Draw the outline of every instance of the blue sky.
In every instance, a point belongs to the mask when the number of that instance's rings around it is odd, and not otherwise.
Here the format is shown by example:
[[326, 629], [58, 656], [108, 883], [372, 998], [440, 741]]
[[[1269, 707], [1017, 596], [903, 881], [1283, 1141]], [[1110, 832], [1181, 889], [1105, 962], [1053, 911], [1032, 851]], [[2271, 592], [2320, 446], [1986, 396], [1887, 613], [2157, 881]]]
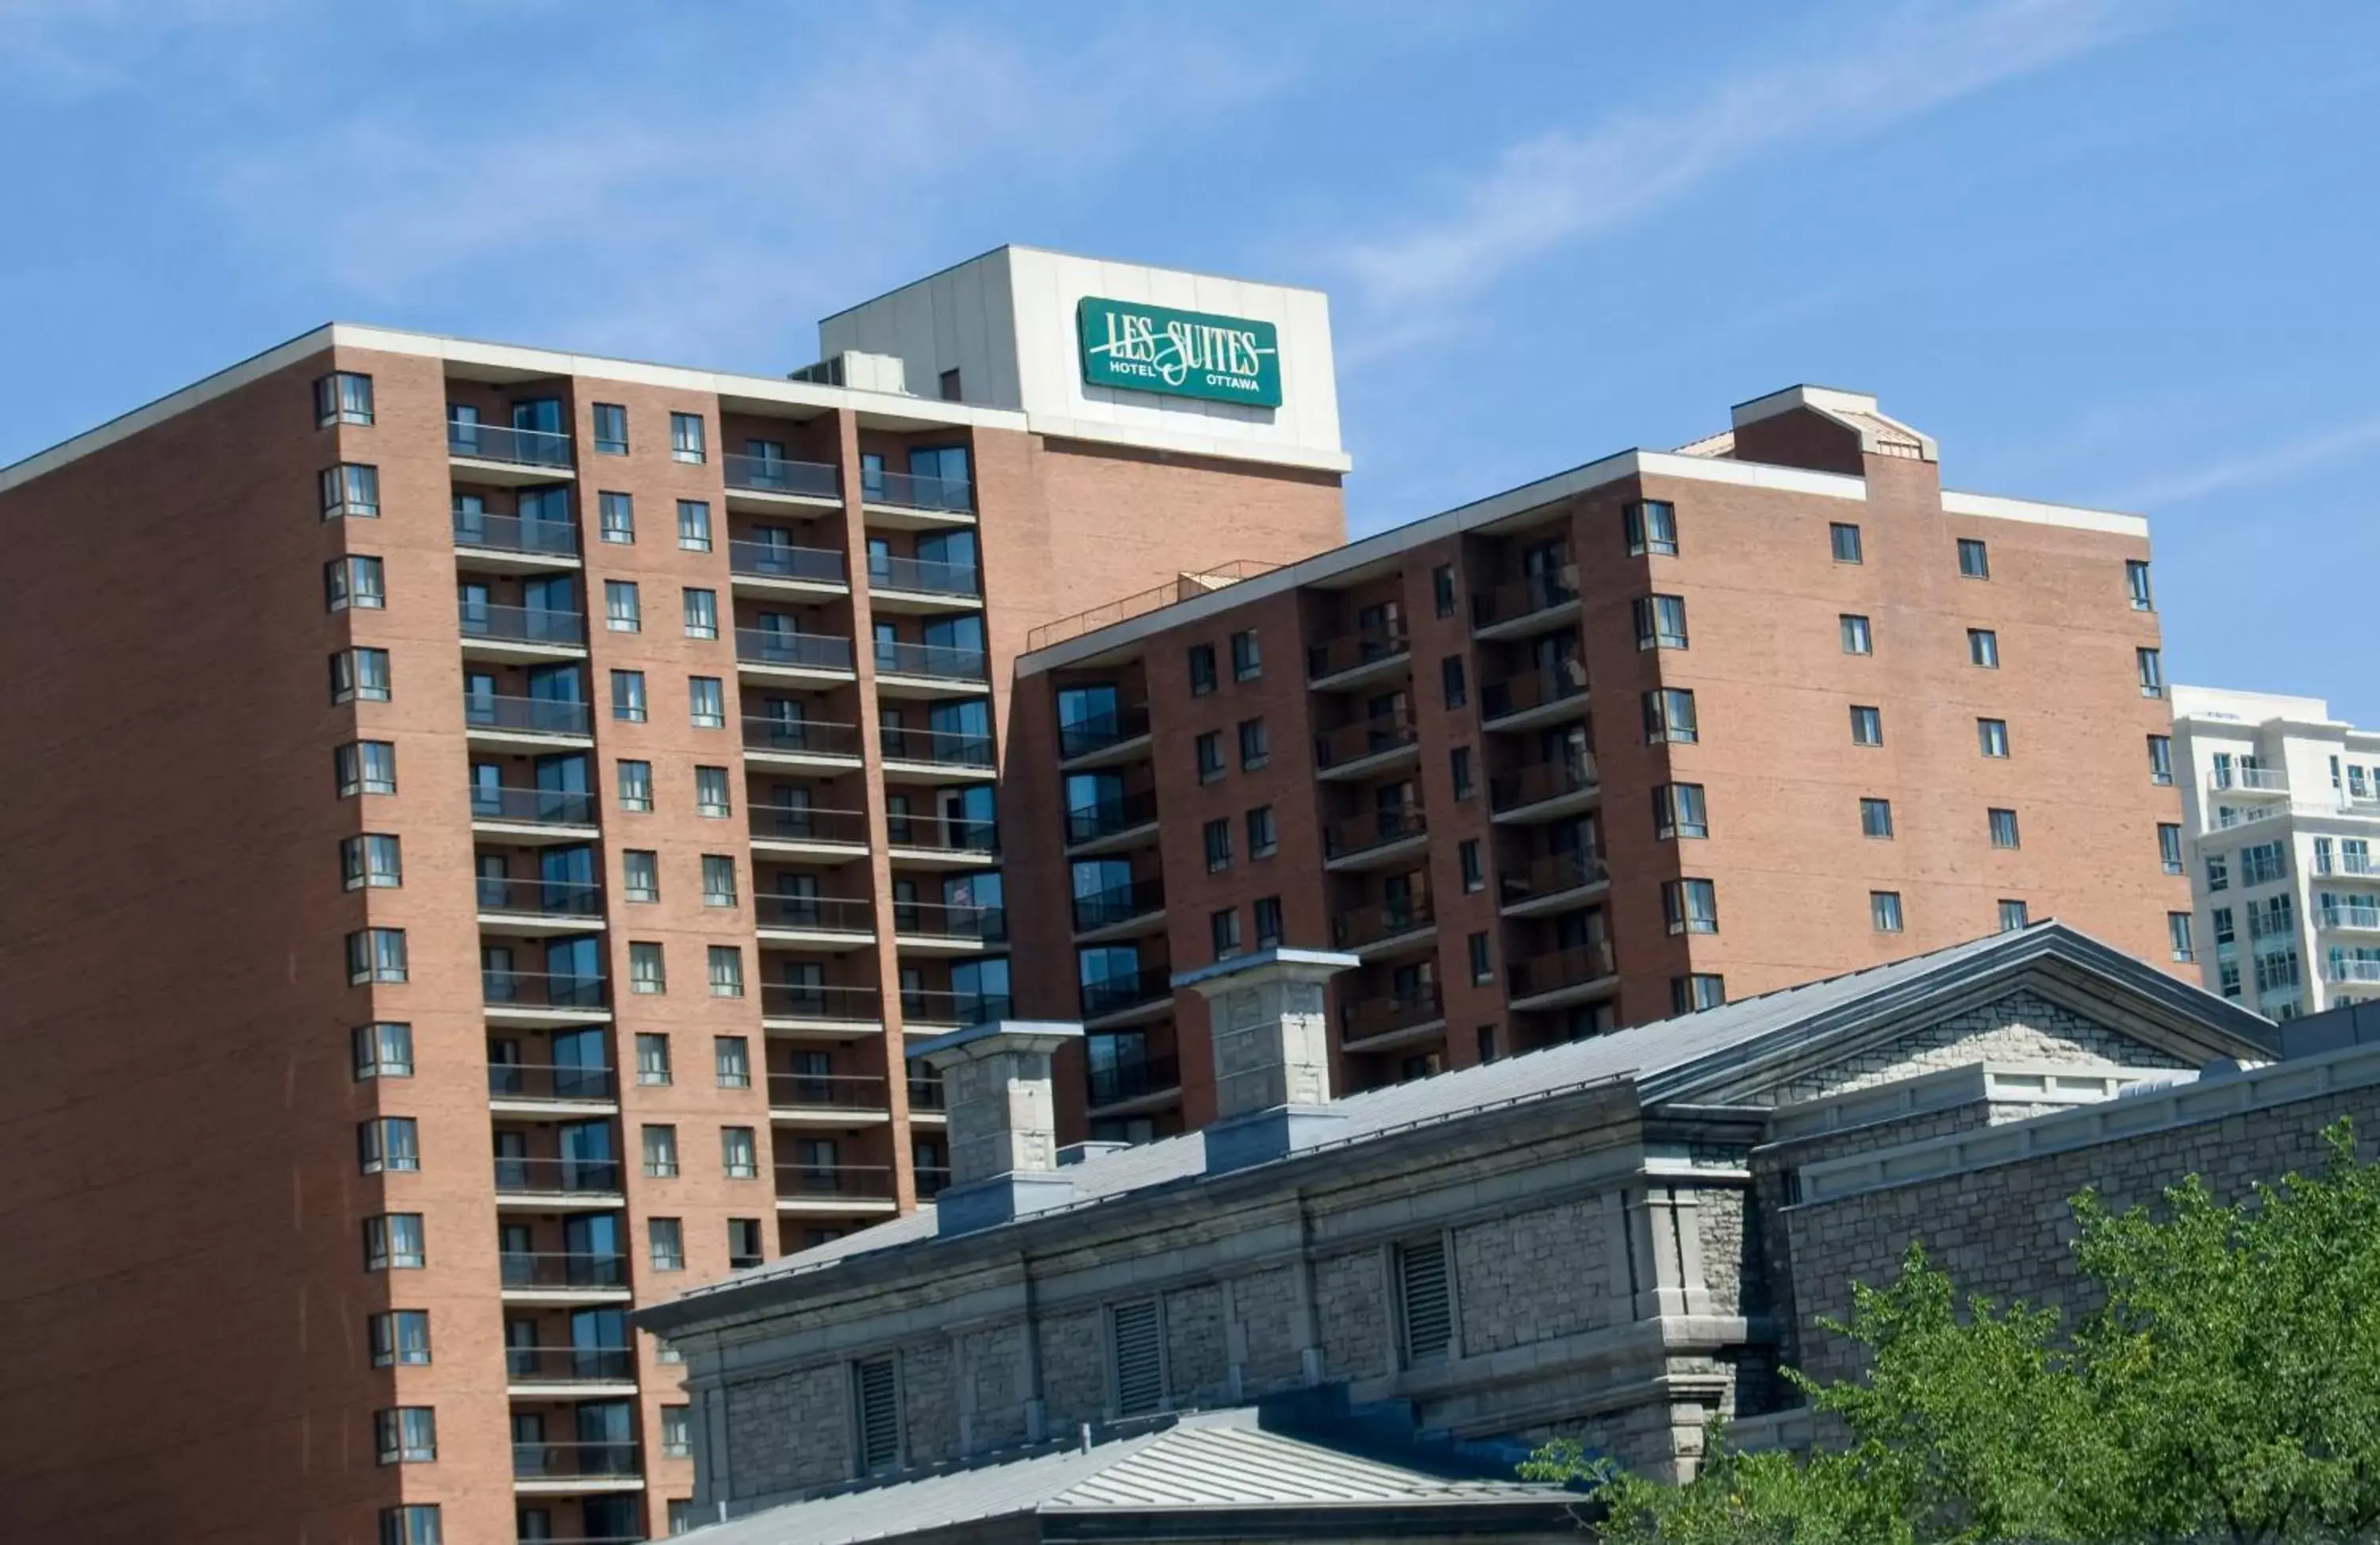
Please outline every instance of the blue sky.
[[2335, 712], [2380, 724], [2380, 672], [2304, 620], [2317, 605], [2361, 619], [2380, 591], [2380, 6], [2083, 0], [1655, 6], [1557, 2], [1084, 4], [301, 5], [265, 0], [0, 0], [0, 175], [13, 220], [0, 248], [0, 463], [332, 317], [769, 373], [811, 359], [818, 316], [1005, 240], [1316, 285], [1332, 294], [1354, 531], [1373, 530], [1633, 444], [1669, 446], [1725, 425], [1727, 404], [1800, 380], [1858, 388], [1939, 440], [1952, 486], [2143, 511], [2153, 519], [2170, 673], [2179, 680], [2327, 695]]

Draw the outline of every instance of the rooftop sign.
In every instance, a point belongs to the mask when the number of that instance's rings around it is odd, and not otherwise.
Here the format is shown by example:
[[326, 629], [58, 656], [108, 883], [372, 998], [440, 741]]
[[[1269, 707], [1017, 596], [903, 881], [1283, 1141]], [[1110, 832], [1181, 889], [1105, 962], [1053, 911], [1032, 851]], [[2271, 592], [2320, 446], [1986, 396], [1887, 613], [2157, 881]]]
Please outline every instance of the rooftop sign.
[[1269, 322], [1087, 296], [1078, 303], [1078, 319], [1083, 378], [1090, 385], [1269, 407], [1281, 404], [1277, 328]]

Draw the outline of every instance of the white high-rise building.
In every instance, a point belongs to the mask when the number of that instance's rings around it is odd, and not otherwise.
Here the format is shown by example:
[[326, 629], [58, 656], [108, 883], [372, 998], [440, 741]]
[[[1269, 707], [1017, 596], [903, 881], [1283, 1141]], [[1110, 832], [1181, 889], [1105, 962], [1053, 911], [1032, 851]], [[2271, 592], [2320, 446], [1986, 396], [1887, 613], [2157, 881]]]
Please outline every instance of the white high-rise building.
[[2196, 949], [2208, 987], [2280, 1020], [2350, 1002], [2380, 999], [2380, 730], [2362, 730], [2331, 718], [2325, 699], [2176, 685], [2172, 690], [2175, 740], [2168, 773], [2181, 778], [2186, 830], [2164, 834], [2167, 865], [2186, 864], [2192, 883]]

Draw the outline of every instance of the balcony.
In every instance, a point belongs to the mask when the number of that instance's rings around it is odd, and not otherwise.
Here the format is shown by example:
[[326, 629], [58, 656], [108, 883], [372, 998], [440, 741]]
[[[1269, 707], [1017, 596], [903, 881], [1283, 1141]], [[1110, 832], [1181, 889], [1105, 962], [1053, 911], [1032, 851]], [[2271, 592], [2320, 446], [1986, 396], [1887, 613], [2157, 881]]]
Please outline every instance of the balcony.
[[933, 1032], [965, 1028], [1014, 1017], [1012, 998], [1007, 995], [913, 988], [901, 992], [901, 1004], [905, 1028]]
[[529, 520], [459, 510], [453, 514], [452, 526], [455, 549], [469, 558], [471, 567], [505, 572], [545, 572], [580, 568], [579, 548], [575, 525], [565, 520]]
[[832, 465], [796, 461], [778, 457], [729, 453], [720, 458], [730, 510], [748, 506], [764, 511], [790, 504], [841, 507], [839, 470]]
[[988, 658], [981, 649], [901, 641], [878, 640], [873, 646], [873, 659], [880, 691], [889, 691], [897, 695], [932, 697], [961, 695], [984, 689], [989, 680]]
[[555, 1022], [576, 1022], [610, 1017], [608, 984], [601, 975], [562, 974], [483, 968], [481, 973], [484, 1013], [490, 1022], [536, 1025]]
[[1434, 936], [1436, 926], [1433, 903], [1426, 895], [1402, 900], [1369, 905], [1333, 915], [1330, 922], [1334, 948], [1367, 957], [1390, 953], [1402, 947], [1427, 942]]
[[2207, 776], [2207, 788], [2211, 793], [2259, 793], [2285, 797], [2290, 792], [2286, 772], [2278, 769], [2235, 766], [2213, 769]]
[[1326, 868], [1334, 871], [1358, 870], [1387, 865], [1422, 849], [1427, 844], [1427, 819], [1419, 806], [1399, 806], [1330, 823], [1324, 829]]
[[[862, 502], [871, 511], [944, 517], [928, 524], [972, 523], [976, 508], [969, 480], [870, 469], [862, 472]], [[897, 520], [877, 524], [893, 525], [907, 524]]]
[[729, 542], [731, 578], [738, 594], [773, 594], [844, 595], [849, 589], [843, 553], [835, 550], [795, 547], [780, 543], [739, 539]]
[[616, 1076], [612, 1068], [601, 1067], [492, 1062], [487, 1068], [490, 1107], [498, 1114], [534, 1115], [556, 1114], [575, 1117], [614, 1110], [617, 1103]]
[[2204, 812], [2206, 831], [2227, 830], [2287, 815], [2292, 811], [2289, 803], [2285, 800], [2278, 803], [2239, 806], [2225, 805], [2214, 807]]
[[978, 566], [872, 553], [867, 562], [871, 610], [887, 612], [926, 613], [981, 610], [982, 603], [981, 573]]
[[781, 627], [738, 628], [735, 632], [738, 667], [754, 673], [783, 679], [828, 682], [849, 681], [856, 675], [852, 640], [839, 635], [801, 633]]
[[992, 739], [988, 735], [925, 729], [887, 727], [880, 730], [882, 754], [888, 777], [905, 771], [923, 775], [932, 781], [948, 781], [953, 775], [977, 774], [988, 778], [996, 772]]
[[508, 485], [554, 482], [574, 477], [571, 437], [566, 433], [450, 420], [447, 426], [450, 465], [469, 474], [463, 481]]
[[2326, 930], [2365, 932], [2380, 931], [2380, 907], [2363, 906], [2332, 906], [2320, 908], [2320, 926]]
[[633, 1346], [507, 1346], [504, 1352], [508, 1393], [516, 1396], [552, 1395], [561, 1398], [583, 1398], [599, 1393], [634, 1394], [637, 1383], [636, 1355]]
[[761, 943], [795, 944], [808, 948], [840, 951], [872, 943], [875, 934], [872, 902], [863, 899], [756, 892], [754, 899], [758, 934]]
[[1608, 884], [1609, 875], [1602, 859], [1594, 853], [1569, 851], [1537, 857], [1522, 867], [1502, 870], [1499, 876], [1500, 912], [1506, 916], [1528, 916], [1557, 910], [1578, 901]]
[[619, 1161], [498, 1156], [492, 1160], [494, 1189], [499, 1207], [528, 1203], [540, 1210], [569, 1210], [619, 1205], [623, 1195], [622, 1167]]
[[592, 712], [589, 704], [574, 701], [465, 692], [463, 700], [465, 726], [468, 743], [496, 746], [517, 745], [533, 751], [591, 744]]
[[1483, 728], [1500, 730], [1527, 729], [1582, 717], [1586, 710], [1588, 693], [1582, 664], [1574, 659], [1559, 666], [1535, 668], [1482, 684], [1480, 699]]
[[916, 1165], [913, 1170], [917, 1196], [921, 1201], [929, 1200], [950, 1185], [952, 1180], [952, 1171], [948, 1165]]
[[890, 1166], [782, 1162], [775, 1165], [775, 1193], [779, 1211], [862, 1214], [891, 1213], [895, 1210], [893, 1176]]
[[1159, 968], [1082, 982], [1079, 989], [1082, 1018], [1087, 1028], [1095, 1024], [1112, 1026], [1160, 1018], [1171, 1011], [1172, 1001], [1170, 969]]
[[905, 952], [927, 954], [956, 954], [979, 953], [987, 947], [1006, 942], [1008, 935], [1005, 907], [895, 901], [892, 908], [897, 948]]
[[2326, 960], [2324, 965], [2323, 975], [2325, 982], [2337, 984], [2367, 984], [2380, 983], [2380, 960], [2369, 960], [2338, 959]]
[[995, 823], [917, 815], [887, 815], [887, 841], [896, 862], [911, 865], [953, 868], [977, 868], [996, 862], [1001, 849]]
[[1609, 940], [1565, 948], [1508, 964], [1509, 1006], [1515, 1010], [1546, 1009], [1564, 1007], [1609, 993], [1616, 984], [1613, 950]]
[[866, 853], [869, 839], [866, 812], [826, 809], [809, 805], [778, 805], [762, 803], [752, 806], [748, 815], [751, 846], [764, 852], [845, 858]]
[[586, 651], [586, 618], [581, 612], [542, 608], [527, 608], [458, 598], [458, 623], [464, 657], [478, 659], [537, 661], [583, 658]]
[[1440, 989], [1436, 981], [1427, 981], [1380, 996], [1350, 999], [1340, 1004], [1339, 1020], [1342, 1045], [1351, 1050], [1385, 1050], [1442, 1035], [1445, 1025]]
[[470, 790], [470, 815], [475, 832], [509, 836], [531, 844], [583, 840], [596, 837], [596, 797], [583, 791], [480, 785]]
[[625, 1255], [575, 1252], [499, 1251], [500, 1283], [504, 1300], [516, 1302], [552, 1302], [625, 1301], [629, 1297], [628, 1269]]
[[1591, 804], [1599, 793], [1599, 774], [1592, 754], [1575, 754], [1551, 758], [1524, 765], [1490, 779], [1489, 801], [1493, 820], [1500, 824], [1521, 824], [1558, 818]]
[[1090, 1110], [1107, 1113], [1113, 1107], [1143, 1101], [1169, 1101], [1179, 1093], [1180, 1080], [1177, 1057], [1171, 1055], [1157, 1055], [1087, 1068], [1086, 1102]]
[[1068, 770], [1077, 770], [1131, 760], [1145, 754], [1150, 733], [1150, 718], [1147, 704], [1125, 706], [1111, 713], [1097, 715], [1059, 727], [1060, 760]]
[[946, 1114], [946, 1094], [944, 1083], [939, 1075], [922, 1078], [913, 1075], [907, 1080], [906, 1101], [912, 1116], [939, 1117]]
[[843, 770], [861, 766], [861, 735], [856, 725], [769, 715], [745, 717], [742, 721], [743, 743], [747, 761], [773, 766], [808, 766]]
[[1543, 631], [1565, 622], [1574, 623], [1580, 613], [1579, 574], [1575, 564], [1563, 564], [1557, 570], [1533, 574], [1473, 596], [1473, 621], [1475, 636], [1485, 639], [1518, 636]]
[[820, 1126], [846, 1129], [874, 1124], [889, 1117], [886, 1080], [876, 1076], [771, 1073], [767, 1080], [771, 1120], [787, 1125]]
[[641, 1479], [638, 1447], [635, 1442], [530, 1442], [515, 1441], [512, 1445], [515, 1491], [549, 1492], [617, 1489], [621, 1482]]
[[474, 880], [479, 923], [512, 935], [532, 936], [584, 932], [603, 927], [604, 913], [601, 886], [592, 882], [480, 877]]
[[1065, 821], [1068, 851], [1082, 854], [1113, 851], [1155, 839], [1158, 827], [1157, 802], [1153, 790], [1129, 792], [1115, 800], [1067, 810]]
[[1153, 877], [1075, 897], [1072, 903], [1073, 924], [1077, 942], [1087, 942], [1092, 935], [1116, 937], [1147, 931], [1162, 923], [1165, 911], [1165, 892], [1161, 877]]
[[879, 990], [872, 987], [764, 981], [759, 990], [764, 1029], [774, 1034], [818, 1039], [839, 1040], [881, 1030], [882, 1017]]
[[1321, 732], [1315, 739], [1317, 778], [1326, 781], [1359, 779], [1393, 768], [1418, 759], [1418, 728], [1407, 715], [1386, 714]]
[[1403, 627], [1361, 630], [1307, 645], [1307, 674], [1309, 689], [1319, 691], [1342, 690], [1408, 672], [1410, 668], [1410, 641]]

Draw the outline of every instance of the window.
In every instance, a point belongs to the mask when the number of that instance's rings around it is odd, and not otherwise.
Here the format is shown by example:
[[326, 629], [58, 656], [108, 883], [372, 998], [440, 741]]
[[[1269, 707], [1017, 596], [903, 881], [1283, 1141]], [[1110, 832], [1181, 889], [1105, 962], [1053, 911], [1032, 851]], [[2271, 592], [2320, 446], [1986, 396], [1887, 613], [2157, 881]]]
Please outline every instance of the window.
[[2144, 697], [2161, 698], [2165, 695], [2160, 650], [2154, 648], [2136, 648], [2136, 661], [2140, 694]]
[[1707, 830], [1704, 786], [1697, 784], [1666, 784], [1658, 786], [1652, 791], [1657, 839], [1672, 839], [1682, 838], [1707, 838]]
[[687, 678], [690, 723], [693, 728], [722, 728], [724, 721], [723, 691], [721, 678], [696, 676]]
[[436, 1459], [434, 1412], [431, 1407], [411, 1406], [382, 1409], [374, 1413], [376, 1460], [382, 1466], [407, 1463], [429, 1463]]
[[1240, 758], [1244, 772], [1261, 769], [1269, 760], [1269, 736], [1265, 720], [1261, 718], [1239, 721], [1237, 731]]
[[1216, 656], [1212, 645], [1202, 645], [1191, 646], [1187, 654], [1190, 688], [1193, 696], [1205, 695], [1214, 691], [1217, 683]]
[[372, 380], [369, 374], [339, 371], [317, 379], [313, 384], [318, 428], [340, 424], [369, 426], [374, 422]]
[[395, 748], [392, 742], [364, 741], [345, 744], [334, 751], [334, 776], [339, 797], [352, 797], [361, 793], [394, 794], [396, 791], [395, 769]]
[[1688, 647], [1684, 602], [1680, 597], [1657, 595], [1638, 597], [1632, 603], [1636, 644], [1640, 651], [1658, 648], [1682, 649]]
[[2207, 882], [2207, 889], [2211, 892], [2219, 892], [2228, 888], [2228, 860], [2224, 855], [2210, 855], [2204, 861]]
[[1467, 839], [1458, 844], [1458, 856], [1462, 888], [1464, 893], [1475, 893], [1485, 888], [1484, 870], [1479, 841], [1475, 839]]
[[1693, 973], [1670, 979], [1671, 1013], [1681, 1015], [1721, 1007], [1725, 1001], [1724, 978], [1715, 973]]
[[1208, 871], [1211, 873], [1228, 868], [1232, 862], [1231, 825], [1227, 819], [1220, 818], [1206, 822], [1201, 830]]
[[760, 1264], [763, 1258], [759, 1220], [752, 1218], [732, 1218], [726, 1219], [730, 1264], [732, 1269], [742, 1269]]
[[650, 1217], [648, 1221], [649, 1258], [651, 1268], [657, 1271], [673, 1272], [684, 1270], [686, 1265], [681, 1221], [674, 1217]]
[[1463, 707], [1467, 700], [1467, 686], [1464, 662], [1461, 656], [1448, 656], [1441, 659], [1441, 686], [1444, 706], [1451, 710]]
[[741, 998], [745, 994], [740, 947], [713, 945], [708, 948], [708, 972], [710, 995], [716, 997]]
[[698, 414], [673, 412], [670, 416], [672, 454], [674, 460], [700, 465], [707, 459], [704, 419]]
[[2236, 932], [2233, 910], [2228, 907], [2212, 909], [2210, 914], [2214, 941], [2219, 949], [2236, 944]]
[[697, 639], [716, 639], [719, 635], [716, 592], [711, 588], [688, 588], [683, 590], [683, 617], [685, 636]]
[[1879, 746], [1882, 742], [1880, 710], [1874, 706], [1853, 706], [1850, 708], [1851, 739], [1853, 744], [1863, 746]]
[[687, 1458], [691, 1453], [690, 1422], [690, 1406], [683, 1404], [662, 1406], [660, 1409], [660, 1442], [662, 1454], [667, 1457]]
[[675, 1126], [663, 1124], [648, 1124], [641, 1128], [643, 1172], [648, 1177], [673, 1177], [679, 1174]]
[[378, 1022], [355, 1027], [350, 1034], [356, 1080], [413, 1076], [411, 1025], [400, 1022]]
[[898, 1467], [901, 1452], [901, 1421], [896, 1362], [891, 1356], [859, 1360], [853, 1365], [854, 1426], [856, 1430], [860, 1474], [867, 1475]]
[[1213, 948], [1213, 958], [1219, 961], [1241, 952], [1241, 932], [1239, 915], [1236, 908], [1220, 910], [1210, 913], [1210, 939]]
[[619, 805], [625, 812], [650, 812], [653, 808], [650, 765], [649, 761], [623, 759], [616, 764], [617, 791]]
[[634, 545], [635, 526], [632, 495], [625, 492], [603, 491], [599, 493], [599, 523], [601, 542], [618, 545]]
[[625, 407], [621, 404], [597, 403], [592, 405], [593, 440], [595, 452], [603, 454], [626, 454], [629, 448]]
[[704, 817], [723, 818], [733, 814], [726, 771], [724, 767], [698, 766], [695, 770], [697, 813]]
[[713, 907], [735, 907], [738, 900], [735, 861], [731, 855], [706, 854], [701, 857], [703, 905]]
[[741, 1036], [714, 1036], [714, 1062], [716, 1085], [721, 1088], [749, 1088], [751, 1083], [747, 1040]]
[[668, 1037], [663, 1033], [638, 1033], [635, 1042], [637, 1081], [639, 1086], [666, 1086], [673, 1082]]
[[2127, 561], [2125, 564], [2126, 585], [2131, 609], [2136, 610], [2154, 610], [2154, 606], [2150, 578], [2150, 564], [2144, 561]]
[[2174, 960], [2180, 962], [2192, 961], [2195, 957], [2192, 930], [2192, 914], [2186, 911], [2169, 911], [2168, 915], [2168, 934], [2171, 956]]
[[383, 561], [374, 556], [352, 555], [331, 561], [325, 568], [325, 610], [334, 613], [353, 608], [360, 610], [379, 610], [384, 608]]
[[2243, 886], [2251, 887], [2277, 882], [2288, 876], [2284, 845], [2279, 840], [2243, 848], [2240, 854]]
[[420, 1169], [417, 1124], [412, 1117], [381, 1117], [358, 1124], [358, 1173], [366, 1175], [396, 1172], [417, 1172]]
[[1987, 824], [1991, 846], [1999, 849], [2016, 849], [2019, 845], [2017, 815], [2012, 809], [1992, 808], [1987, 811]]
[[2163, 872], [2169, 875], [2180, 875], [2184, 873], [2181, 835], [2180, 824], [2159, 823], [2157, 828], [2158, 844]]
[[344, 888], [350, 890], [370, 887], [397, 888], [402, 885], [400, 838], [386, 834], [367, 834], [340, 841], [340, 857]]
[[1475, 984], [1483, 984], [1493, 980], [1493, 970], [1488, 933], [1475, 932], [1468, 935], [1467, 946], [1468, 962], [1471, 978]]
[[406, 936], [403, 929], [368, 928], [346, 935], [346, 953], [351, 984], [363, 984], [370, 983], [401, 984], [407, 980]]
[[1903, 928], [1901, 899], [1898, 892], [1885, 891], [1871, 891], [1870, 896], [1871, 924], [1874, 931], [1884, 933], [1900, 933]]
[[1866, 656], [1873, 654], [1872, 634], [1869, 618], [1852, 614], [1842, 614], [1838, 618], [1841, 650], [1845, 655]]
[[1435, 615], [1441, 618], [1454, 616], [1457, 607], [1457, 589], [1453, 565], [1448, 564], [1436, 566], [1432, 571], [1431, 579]]
[[631, 993], [641, 995], [660, 995], [665, 993], [665, 969], [662, 945], [656, 942], [632, 942], [629, 947]]
[[707, 552], [711, 550], [712, 545], [710, 506], [705, 501], [677, 501], [678, 544], [682, 549]]
[[644, 673], [640, 670], [613, 670], [610, 672], [613, 718], [617, 721], [641, 723], [649, 718]]
[[2029, 923], [2027, 903], [2021, 899], [2002, 899], [1998, 902], [1998, 925], [2000, 932], [2022, 930]]
[[1414, 1367], [1444, 1360], [1452, 1346], [1454, 1328], [1451, 1285], [1443, 1237], [1436, 1237], [1395, 1246], [1397, 1334], [1404, 1367]]
[[2173, 782], [2170, 737], [2166, 735], [2149, 735], [2147, 739], [2148, 762], [2153, 785], [2170, 786]]
[[368, 1216], [362, 1220], [366, 1271], [372, 1272], [404, 1269], [422, 1269], [427, 1262], [421, 1213], [385, 1213]]
[[720, 1129], [722, 1173], [726, 1178], [757, 1178], [757, 1160], [754, 1129], [747, 1127], [724, 1127]]
[[1977, 718], [1976, 725], [1980, 754], [1986, 758], [2004, 759], [2010, 755], [2009, 735], [2006, 721], [1995, 718]]
[[389, 656], [385, 649], [360, 647], [339, 651], [330, 657], [331, 699], [334, 706], [355, 701], [390, 701], [392, 696]]
[[1670, 935], [1718, 932], [1714, 884], [1706, 878], [1687, 878], [1663, 882], [1660, 892], [1666, 930]]
[[431, 1362], [428, 1312], [424, 1310], [394, 1310], [368, 1315], [368, 1339], [371, 1367], [380, 1368], [401, 1366], [427, 1366]]
[[1961, 538], [1956, 543], [1959, 572], [1963, 578], [1989, 579], [1988, 561], [1985, 544], [1979, 539]]
[[318, 475], [322, 519], [347, 518], [379, 518], [377, 466], [369, 465], [341, 464], [324, 469]]
[[1243, 630], [1232, 634], [1229, 640], [1234, 681], [1246, 681], [1256, 679], [1261, 675], [1262, 665], [1258, 637], [1255, 630]]
[[605, 582], [606, 625], [608, 632], [635, 633], [640, 631], [640, 605], [638, 586], [636, 582], [613, 580]]
[[1111, 1345], [1115, 1406], [1118, 1416], [1128, 1417], [1157, 1411], [1165, 1406], [1163, 1334], [1158, 1300], [1151, 1298], [1111, 1306], [1110, 1312]]
[[1469, 799], [1475, 791], [1473, 755], [1472, 747], [1459, 746], [1450, 750], [1450, 768], [1454, 798], [1458, 800]]
[[1670, 502], [1648, 501], [1625, 504], [1622, 513], [1624, 536], [1628, 556], [1660, 555], [1676, 555], [1678, 549], [1674, 507]]
[[1216, 780], [1223, 776], [1224, 768], [1219, 730], [1202, 733], [1196, 738], [1195, 748], [1198, 780], [1201, 784]]
[[623, 850], [622, 860], [624, 898], [628, 902], [651, 903], [659, 900], [657, 854], [651, 851]]
[[379, 1545], [443, 1545], [439, 1504], [407, 1504], [382, 1509], [380, 1515]]
[[1692, 690], [1657, 689], [1644, 693], [1642, 700], [1645, 740], [1647, 743], [1695, 743], [1698, 740], [1698, 727]]
[[1863, 797], [1860, 801], [1860, 815], [1863, 835], [1870, 839], [1889, 839], [1894, 836], [1890, 802], [1886, 799]]
[[[1278, 848], [1273, 807], [1269, 804], [1249, 809], [1245, 815], [1248, 851], [1251, 859], [1271, 856]], [[1227, 863], [1229, 856], [1227, 851], [1224, 857]]]
[[1985, 669], [1998, 669], [1999, 661], [1996, 631], [1985, 629], [1968, 629], [1967, 634], [1971, 666]]
[[1481, 1065], [1497, 1061], [1496, 1025], [1489, 1024], [1477, 1027], [1475, 1034], [1476, 1059]]
[[1277, 896], [1257, 898], [1253, 904], [1255, 940], [1257, 948], [1262, 949], [1279, 947], [1284, 940], [1281, 898]]
[[1860, 526], [1854, 524], [1832, 523], [1829, 529], [1833, 561], [1847, 564], [1859, 564], [1864, 561]]

